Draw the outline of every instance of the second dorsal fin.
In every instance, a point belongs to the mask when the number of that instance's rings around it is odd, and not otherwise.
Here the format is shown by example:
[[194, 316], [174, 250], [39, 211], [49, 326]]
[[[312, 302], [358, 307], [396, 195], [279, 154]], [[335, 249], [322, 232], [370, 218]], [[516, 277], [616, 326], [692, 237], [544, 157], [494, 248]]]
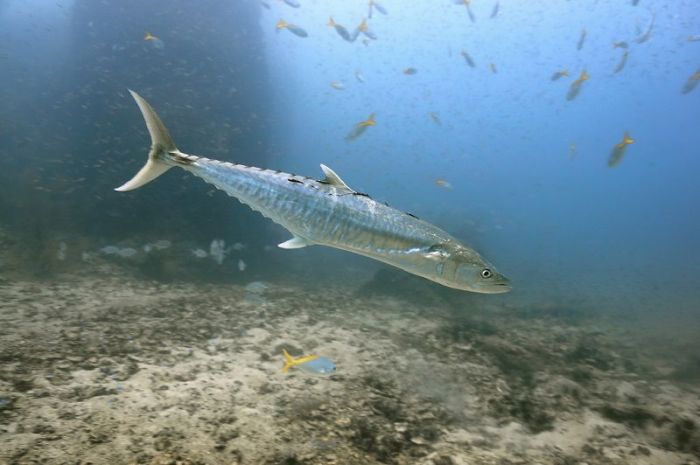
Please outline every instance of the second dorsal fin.
[[326, 178], [321, 181], [324, 183], [338, 187], [344, 188], [352, 191], [352, 189], [330, 168], [323, 164], [320, 165], [320, 166]]

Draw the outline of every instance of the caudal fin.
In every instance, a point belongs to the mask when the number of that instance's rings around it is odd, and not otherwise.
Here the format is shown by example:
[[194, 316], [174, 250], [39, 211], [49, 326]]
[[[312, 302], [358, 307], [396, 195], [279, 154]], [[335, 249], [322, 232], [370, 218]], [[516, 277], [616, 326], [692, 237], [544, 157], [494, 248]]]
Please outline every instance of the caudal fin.
[[177, 152], [177, 148], [171, 138], [166, 128], [152, 107], [142, 97], [132, 90], [128, 90], [139, 106], [146, 123], [152, 142], [151, 148], [146, 163], [134, 177], [121, 186], [115, 189], [117, 191], [127, 191], [135, 189], [144, 185], [156, 178], [172, 167], [173, 165], [167, 163], [165, 155], [172, 152]]
[[285, 363], [282, 369], [283, 373], [287, 373], [288, 371], [293, 365], [294, 360], [292, 356], [284, 349], [283, 350], [283, 354], [285, 359]]

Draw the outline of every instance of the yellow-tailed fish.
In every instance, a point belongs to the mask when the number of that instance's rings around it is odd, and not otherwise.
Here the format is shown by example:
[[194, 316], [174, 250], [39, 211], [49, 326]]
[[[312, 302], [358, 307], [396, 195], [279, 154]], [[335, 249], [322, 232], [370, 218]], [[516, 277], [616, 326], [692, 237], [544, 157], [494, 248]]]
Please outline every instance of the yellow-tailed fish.
[[351, 35], [345, 27], [335, 22], [331, 16], [327, 25], [330, 27], [334, 28], [337, 33], [345, 40], [349, 42], [353, 42], [356, 38], [358, 33]]
[[700, 83], [700, 70], [698, 70], [689, 77], [685, 83], [682, 89], [682, 94], [687, 94], [694, 90], [696, 86]]
[[366, 18], [365, 20], [364, 18], [363, 20], [357, 28], [357, 30], [367, 37], [368, 38], [372, 40], [377, 40], [377, 36], [370, 30], [369, 29]]
[[330, 83], [330, 86], [337, 90], [343, 90], [345, 89], [345, 85], [340, 81], [335, 80]]
[[608, 160], [608, 167], [615, 167], [621, 162], [624, 155], [628, 146], [635, 142], [630, 136], [628, 132], [625, 131], [622, 141], [614, 146]]
[[569, 101], [574, 100], [579, 94], [583, 84], [585, 82], [590, 78], [586, 70], [583, 70], [578, 78], [571, 84], [568, 92], [566, 98]]
[[376, 125], [375, 114], [373, 113], [369, 115], [367, 120], [357, 123], [350, 132], [346, 135], [345, 140], [349, 142], [354, 141], [364, 133], [368, 127]]
[[285, 29], [289, 31], [295, 35], [303, 38], [308, 37], [308, 33], [302, 28], [296, 25], [289, 23], [282, 19], [280, 19], [276, 25], [276, 30], [279, 31]]
[[146, 32], [144, 36], [144, 40], [148, 42], [152, 45], [152, 47], [160, 50], [164, 49], [165, 45], [163, 41], [162, 40], [151, 33], [150, 32]]
[[369, 11], [368, 16], [371, 20], [372, 16], [373, 10], [375, 10], [384, 15], [387, 15], [388, 13], [386, 9], [374, 0], [370, 0], [369, 3]]
[[286, 374], [290, 368], [297, 367], [309, 373], [318, 374], [333, 374], [336, 370], [336, 366], [331, 360], [326, 357], [315, 355], [308, 355], [295, 358], [290, 355], [287, 351], [283, 349], [283, 353], [285, 361], [282, 371]]

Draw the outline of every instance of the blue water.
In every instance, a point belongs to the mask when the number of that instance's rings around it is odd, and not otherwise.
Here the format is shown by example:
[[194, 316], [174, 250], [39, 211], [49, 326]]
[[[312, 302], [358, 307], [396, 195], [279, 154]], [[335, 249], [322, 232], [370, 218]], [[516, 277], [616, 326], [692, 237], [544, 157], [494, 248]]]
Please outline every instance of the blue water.
[[[471, 22], [464, 7], [447, 1], [383, 1], [389, 15], [374, 14], [369, 24], [378, 41], [346, 43], [326, 24], [330, 16], [351, 31], [367, 13], [366, 1], [303, 1], [299, 10], [274, 1], [267, 10], [257, 1], [207, 2], [198, 8], [182, 3], [149, 2], [143, 9], [133, 2], [25, 1], [0, 0], [0, 146], [4, 181], [0, 221], [17, 229], [30, 228], [38, 242], [58, 233], [90, 236], [102, 245], [139, 234], [152, 239], [171, 220], [170, 238], [187, 237], [203, 241], [229, 233], [268, 244], [287, 235], [222, 196], [206, 197], [207, 187], [172, 173], [137, 196], [119, 197], [110, 190], [125, 181], [144, 160], [147, 144], [140, 117], [124, 90], [130, 86], [149, 99], [165, 119], [181, 148], [187, 152], [320, 177], [319, 163], [330, 165], [352, 187], [437, 224], [476, 248], [513, 281], [513, 293], [493, 298], [513, 302], [581, 299], [602, 310], [697, 313], [700, 266], [700, 188], [696, 178], [700, 170], [700, 89], [683, 96], [680, 88], [700, 64], [700, 44], [686, 38], [700, 33], [700, 12], [692, 1], [570, 1], [501, 1], [497, 18], [489, 19], [494, 1], [475, 1], [471, 7], [477, 22]], [[296, 251], [295, 259], [332, 257], [333, 263], [350, 263], [371, 273], [382, 265], [329, 250]], [[607, 158], [627, 130], [635, 140], [619, 167], [607, 168]], [[373, 112], [378, 123], [352, 144], [343, 140], [347, 132]], [[564, 99], [569, 86], [584, 68], [591, 76], [574, 101]], [[612, 73], [623, 52], [611, 43], [623, 40], [630, 44], [629, 60], [623, 72]], [[305, 28], [307, 39], [274, 28], [280, 18]], [[37, 225], [34, 208], [50, 210], [56, 221]], [[166, 45], [161, 50], [142, 40], [148, 30]], [[640, 44], [634, 40], [654, 22], [650, 40]], [[477, 68], [469, 68], [459, 53], [464, 48], [474, 59]], [[572, 76], [551, 82], [551, 73], [566, 68]], [[584, 27], [588, 35], [581, 51], [575, 48]], [[450, 182], [451, 190], [435, 185], [438, 178]], [[344, 91], [329, 86], [335, 80], [345, 83]], [[401, 72], [410, 66], [418, 71], [412, 76]], [[430, 111], [439, 116], [440, 126], [430, 119]], [[359, 70], [366, 82], [355, 80]]]

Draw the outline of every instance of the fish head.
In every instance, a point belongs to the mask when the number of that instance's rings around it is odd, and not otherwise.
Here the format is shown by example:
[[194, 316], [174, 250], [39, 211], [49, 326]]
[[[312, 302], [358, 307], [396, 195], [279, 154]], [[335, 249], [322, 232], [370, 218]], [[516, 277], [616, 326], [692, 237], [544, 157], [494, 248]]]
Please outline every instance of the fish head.
[[438, 282], [449, 287], [479, 293], [492, 294], [509, 292], [511, 288], [510, 280], [501, 274], [475, 251], [465, 246], [459, 246], [451, 250], [447, 250], [443, 261], [437, 267], [439, 278]]

